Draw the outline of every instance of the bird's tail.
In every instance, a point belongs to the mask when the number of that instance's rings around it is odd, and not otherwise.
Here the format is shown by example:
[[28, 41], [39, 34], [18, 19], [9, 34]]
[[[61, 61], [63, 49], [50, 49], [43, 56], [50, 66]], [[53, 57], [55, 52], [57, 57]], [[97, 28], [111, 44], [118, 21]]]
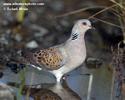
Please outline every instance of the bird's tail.
[[10, 57], [9, 60], [12, 61], [20, 63], [27, 64], [27, 63], [33, 65], [41, 67], [39, 64], [39, 62], [38, 64], [35, 58], [34, 59], [34, 54], [26, 51], [22, 51], [21, 54], [23, 57], [16, 57], [18, 58], [14, 57]]
[[17, 57], [11, 57], [7, 58], [11, 61], [12, 61], [25, 64], [29, 62], [24, 58], [20, 57], [15, 58]]

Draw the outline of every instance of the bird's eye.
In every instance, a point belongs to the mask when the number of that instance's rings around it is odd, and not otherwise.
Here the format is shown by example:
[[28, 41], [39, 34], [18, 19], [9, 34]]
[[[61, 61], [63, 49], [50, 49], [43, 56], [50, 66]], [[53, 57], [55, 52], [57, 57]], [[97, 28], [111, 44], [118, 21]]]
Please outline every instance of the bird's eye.
[[87, 23], [85, 22], [82, 23], [83, 25], [87, 25]]

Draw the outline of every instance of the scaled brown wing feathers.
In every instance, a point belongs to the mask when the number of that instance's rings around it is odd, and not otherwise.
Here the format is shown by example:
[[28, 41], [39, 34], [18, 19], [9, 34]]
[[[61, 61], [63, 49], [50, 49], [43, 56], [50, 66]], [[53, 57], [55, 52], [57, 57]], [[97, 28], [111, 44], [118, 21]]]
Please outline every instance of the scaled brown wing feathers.
[[65, 62], [62, 55], [61, 51], [60, 51], [58, 46], [53, 46], [55, 47], [51, 47], [47, 49], [41, 50], [37, 53], [34, 54], [34, 56], [39, 64], [39, 65], [44, 66], [44, 69], [51, 70], [59, 69], [61, 67], [65, 64]]
[[34, 56], [34, 53], [31, 53], [26, 51], [22, 51], [21, 54], [27, 61], [28, 63], [41, 67], [37, 62]]
[[62, 55], [61, 50], [60, 52], [59, 47], [55, 46], [53, 47], [51, 47], [47, 49], [41, 50], [39, 52], [35, 53], [31, 53], [26, 51], [22, 51], [21, 53], [24, 58], [31, 64], [38, 66], [45, 70], [53, 70], [58, 69], [64, 65], [65, 63], [65, 62]]

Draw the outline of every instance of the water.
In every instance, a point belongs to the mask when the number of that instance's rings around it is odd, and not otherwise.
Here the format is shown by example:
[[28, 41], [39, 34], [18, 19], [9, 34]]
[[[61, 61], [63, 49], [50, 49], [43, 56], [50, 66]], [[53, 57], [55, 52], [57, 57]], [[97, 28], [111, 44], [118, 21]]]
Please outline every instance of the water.
[[[100, 68], [96, 69], [89, 69], [83, 64], [82, 66], [71, 72], [66, 76], [66, 78], [67, 87], [65, 87], [63, 87], [64, 83], [62, 86], [63, 88], [63, 90], [67, 90], [67, 88], [71, 89], [71, 94], [70, 92], [66, 93], [71, 95], [72, 98], [72, 91], [74, 94], [74, 92], [79, 96], [77, 97], [83, 99], [81, 100], [86, 100], [87, 98], [88, 87], [89, 81], [90, 76], [87, 74], [91, 74], [93, 75], [93, 79], [90, 100], [108, 100], [110, 99], [111, 89], [111, 85], [112, 73], [106, 68], [109, 66], [105, 66], [108, 64], [103, 64]], [[47, 72], [43, 71], [42, 72], [37, 70], [37, 69], [30, 67], [32, 66], [27, 66], [26, 71], [26, 80], [25, 85], [29, 85], [31, 80], [32, 74], [33, 72], [34, 74], [34, 78], [32, 83], [33, 85], [37, 84], [43, 84], [43, 87], [46, 87], [44, 83], [50, 84], [51, 87], [51, 84], [55, 84], [55, 77], [51, 74]], [[4, 75], [0, 80], [1, 81], [5, 83], [11, 82], [18, 83], [21, 79], [20, 75], [9, 72], [11, 71], [7, 69], [3, 72], [4, 74]], [[53, 87], [53, 91], [55, 91], [55, 87]], [[63, 91], [59, 89], [57, 93], [61, 91]], [[68, 94], [67, 98], [69, 96]], [[51, 88], [46, 88], [49, 89]], [[73, 99], [76, 100], [78, 99]], [[23, 73], [22, 71], [21, 73]], [[69, 100], [68, 98], [67, 100]]]

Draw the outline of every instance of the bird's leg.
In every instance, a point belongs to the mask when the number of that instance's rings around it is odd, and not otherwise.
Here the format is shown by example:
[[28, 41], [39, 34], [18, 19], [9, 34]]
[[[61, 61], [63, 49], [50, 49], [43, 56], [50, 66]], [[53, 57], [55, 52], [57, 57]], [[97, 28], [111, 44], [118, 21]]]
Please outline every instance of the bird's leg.
[[65, 76], [63, 76], [62, 79], [65, 80], [66, 80]]
[[56, 77], [57, 83], [61, 81], [61, 80], [62, 75], [61, 74], [57, 74]]

